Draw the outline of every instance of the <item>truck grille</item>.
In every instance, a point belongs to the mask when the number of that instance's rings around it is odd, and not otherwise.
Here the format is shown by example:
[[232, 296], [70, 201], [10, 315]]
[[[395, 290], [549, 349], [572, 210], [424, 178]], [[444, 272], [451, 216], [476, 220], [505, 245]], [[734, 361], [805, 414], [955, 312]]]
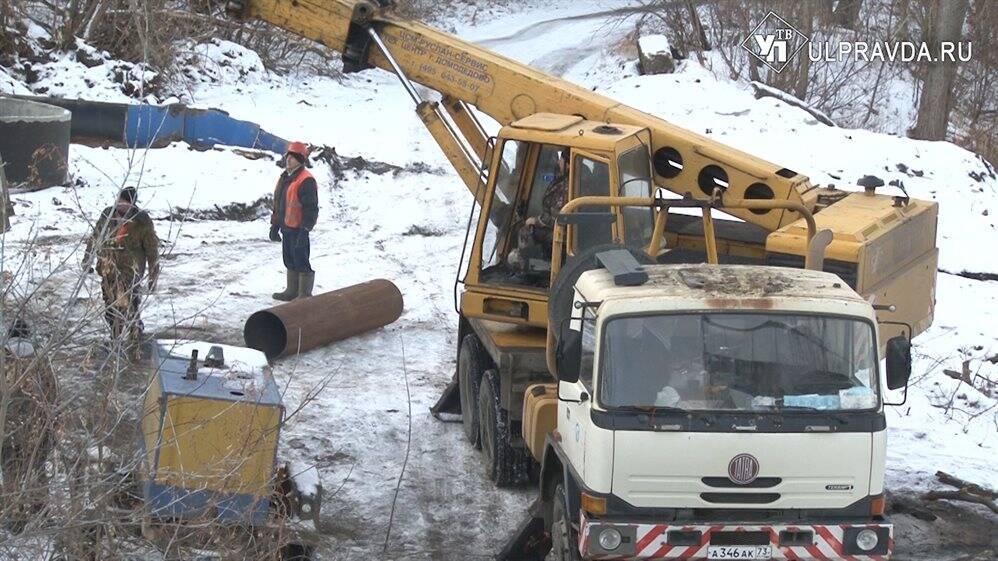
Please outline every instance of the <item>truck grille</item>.
[[704, 501], [711, 503], [750, 504], [765, 504], [774, 502], [782, 496], [778, 493], [701, 493], [700, 496]]
[[776, 477], [759, 477], [750, 483], [745, 485], [739, 484], [726, 477], [702, 477], [701, 482], [708, 486], [718, 488], [770, 488], [779, 485], [783, 479]]

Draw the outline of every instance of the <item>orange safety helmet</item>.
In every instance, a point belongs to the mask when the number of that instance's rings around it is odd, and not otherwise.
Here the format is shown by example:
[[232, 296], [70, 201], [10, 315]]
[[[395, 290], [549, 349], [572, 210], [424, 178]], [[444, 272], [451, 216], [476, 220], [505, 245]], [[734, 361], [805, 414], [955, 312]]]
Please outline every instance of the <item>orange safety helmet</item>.
[[304, 142], [296, 141], [295, 142], [291, 142], [288, 146], [286, 153], [292, 153], [298, 155], [303, 163], [307, 160], [309, 151], [307, 146]]

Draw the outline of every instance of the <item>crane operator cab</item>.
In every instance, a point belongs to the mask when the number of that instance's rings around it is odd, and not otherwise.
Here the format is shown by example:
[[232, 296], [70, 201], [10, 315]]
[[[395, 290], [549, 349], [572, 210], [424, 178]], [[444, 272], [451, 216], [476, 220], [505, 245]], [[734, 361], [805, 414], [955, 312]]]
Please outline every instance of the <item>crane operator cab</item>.
[[[515, 292], [532, 292], [542, 299], [551, 284], [552, 233], [559, 210], [567, 201], [584, 196], [651, 196], [654, 189], [649, 155], [650, 133], [648, 129], [629, 125], [615, 125], [585, 120], [581, 116], [537, 113], [502, 128], [497, 141], [489, 177], [489, 187], [484, 200], [465, 286], [473, 292], [475, 287], [508, 288]], [[654, 223], [653, 209], [648, 207], [586, 207], [582, 212], [600, 213], [600, 221], [568, 227], [566, 249], [569, 256], [592, 246], [616, 243], [642, 249], [647, 249]], [[522, 307], [512, 306], [500, 315], [532, 314]], [[606, 220], [606, 212], [615, 214], [613, 222]]]

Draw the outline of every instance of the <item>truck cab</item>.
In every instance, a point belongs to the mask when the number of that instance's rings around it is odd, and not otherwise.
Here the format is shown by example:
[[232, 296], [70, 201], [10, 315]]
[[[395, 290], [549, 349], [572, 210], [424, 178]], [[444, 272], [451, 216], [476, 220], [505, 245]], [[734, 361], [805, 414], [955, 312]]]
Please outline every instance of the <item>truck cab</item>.
[[544, 451], [532, 451], [542, 459], [541, 492], [545, 522], [551, 533], [555, 559], [885, 559], [892, 550], [892, 526], [884, 517], [885, 422], [884, 389], [905, 386], [910, 369], [910, 348], [902, 335], [887, 343], [888, 371], [881, 370], [875, 309], [836, 275], [818, 271], [741, 265], [654, 265], [636, 268], [647, 274], [644, 282], [620, 284], [621, 273], [602, 268], [584, 272], [576, 283], [573, 316], [558, 327], [556, 418], [552, 427], [524, 426], [524, 433], [550, 428]]

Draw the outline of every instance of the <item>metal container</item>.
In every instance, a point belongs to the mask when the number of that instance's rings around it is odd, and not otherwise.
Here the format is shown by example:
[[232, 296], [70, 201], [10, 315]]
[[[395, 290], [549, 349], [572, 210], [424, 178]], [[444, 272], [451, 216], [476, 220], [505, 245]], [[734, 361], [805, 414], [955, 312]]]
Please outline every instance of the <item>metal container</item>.
[[153, 376], [144, 398], [140, 422], [142, 467], [139, 477], [146, 506], [155, 518], [209, 518], [242, 523], [261, 524], [268, 520], [276, 466], [276, 456], [284, 413], [281, 396], [265, 357], [255, 350], [210, 343], [157, 340], [153, 346], [152, 360]]
[[256, 312], [249, 317], [244, 326], [244, 339], [248, 347], [262, 351], [269, 358], [296, 354], [390, 324], [399, 318], [403, 309], [403, 300], [400, 290], [391, 282], [383, 278], [370, 281], [284, 304]]
[[22, 185], [33, 189], [65, 184], [67, 177], [71, 123], [71, 113], [66, 109], [32, 101], [0, 96], [0, 160], [4, 161], [7, 180], [14, 185]]

